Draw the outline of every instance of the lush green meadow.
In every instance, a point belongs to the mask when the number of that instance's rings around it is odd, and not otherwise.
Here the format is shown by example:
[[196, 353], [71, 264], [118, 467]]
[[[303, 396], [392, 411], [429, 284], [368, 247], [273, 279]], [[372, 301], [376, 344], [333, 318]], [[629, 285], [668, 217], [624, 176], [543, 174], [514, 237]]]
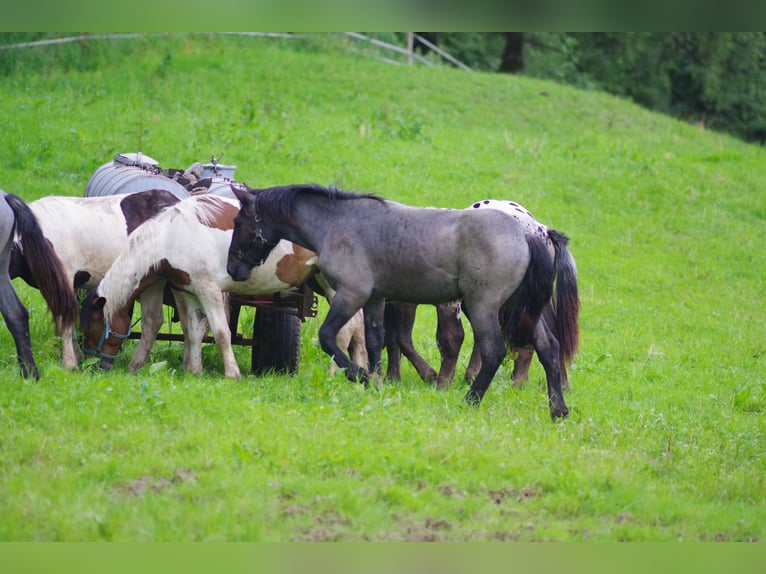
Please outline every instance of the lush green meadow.
[[[93, 69], [61, 68], [0, 77], [0, 187], [29, 201], [51, 194], [80, 196], [90, 175], [117, 152], [140, 151], [173, 168], [219, 156], [237, 166], [236, 177], [254, 187], [310, 181], [374, 193], [413, 205], [463, 208], [482, 198], [516, 199], [547, 224], [568, 234], [579, 271], [582, 344], [565, 398], [572, 412], [566, 421], [550, 422], [542, 367], [534, 363], [530, 381], [522, 390], [510, 386], [511, 363], [502, 366], [479, 409], [465, 405], [462, 377], [443, 393], [422, 382], [407, 363], [402, 380], [369, 390], [329, 373], [329, 360], [316, 345], [317, 318], [304, 322], [300, 374], [225, 380], [215, 347], [205, 347], [206, 375], [196, 378], [181, 371], [181, 344], [158, 342], [149, 365], [135, 376], [126, 372], [132, 342], [111, 372], [63, 372], [50, 315], [37, 291], [14, 281], [31, 314], [32, 345], [43, 376], [37, 383], [19, 377], [13, 342], [6, 328], [0, 334], [0, 541], [384, 540], [739, 541], [766, 539], [766, 305], [762, 290], [766, 268], [766, 153], [762, 148], [648, 112], [624, 100], [531, 79], [436, 68], [394, 66], [320, 42], [308, 45], [270, 39], [184, 36], [132, 42], [111, 63]], [[434, 311], [424, 306], [417, 317], [416, 343], [432, 364], [438, 363]], [[248, 348], [236, 348], [244, 372], [249, 365]], [[462, 355], [460, 377], [468, 359], [469, 335]]]

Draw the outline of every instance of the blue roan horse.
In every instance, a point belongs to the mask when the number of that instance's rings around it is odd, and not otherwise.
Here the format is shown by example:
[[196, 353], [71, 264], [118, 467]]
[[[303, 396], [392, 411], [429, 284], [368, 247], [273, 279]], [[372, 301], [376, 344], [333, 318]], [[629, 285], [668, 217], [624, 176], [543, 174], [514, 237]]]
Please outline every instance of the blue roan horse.
[[[522, 225], [497, 210], [460, 210], [411, 207], [366, 194], [355, 194], [311, 184], [261, 189], [233, 189], [241, 204], [230, 247], [227, 270], [236, 281], [247, 277], [253, 267], [260, 264], [280, 239], [286, 239], [317, 252], [320, 270], [337, 292], [319, 332], [319, 343], [351, 380], [367, 380], [368, 374], [354, 365], [335, 343], [335, 333], [359, 309], [364, 307], [368, 352], [372, 369], [379, 373], [383, 335], [383, 314], [385, 301], [437, 304], [461, 299], [483, 362], [465, 399], [471, 404], [479, 404], [505, 355], [506, 347], [498, 318], [501, 307], [511, 312], [512, 339], [520, 345], [532, 343], [546, 372], [550, 411], [554, 419], [568, 415], [561, 388], [558, 341], [540, 316], [552, 295], [556, 269], [542, 239], [527, 232]], [[556, 250], [566, 249], [567, 237], [558, 231], [548, 230]]]
[[18, 197], [0, 190], [0, 311], [16, 343], [17, 354], [22, 376], [39, 379], [39, 371], [34, 360], [30, 341], [28, 312], [18, 297], [10, 277], [9, 268], [12, 247], [14, 247], [14, 235], [22, 241], [23, 245], [25, 268], [28, 272], [30, 282], [39, 289], [52, 311], [72, 321], [76, 318], [77, 306], [72, 289], [68, 286], [62, 265], [43, 233], [33, 213], [25, 202]]

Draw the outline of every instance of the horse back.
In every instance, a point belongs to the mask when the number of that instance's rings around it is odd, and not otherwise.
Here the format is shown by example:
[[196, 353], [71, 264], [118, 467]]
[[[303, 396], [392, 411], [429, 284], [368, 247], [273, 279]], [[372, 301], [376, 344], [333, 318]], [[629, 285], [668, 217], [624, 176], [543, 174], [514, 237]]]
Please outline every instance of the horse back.
[[519, 266], [526, 267], [529, 257], [529, 248], [526, 238], [528, 234], [522, 224], [497, 210], [468, 211], [459, 210], [459, 244], [454, 247], [459, 250], [462, 266], [473, 268], [478, 272], [491, 273], [492, 268]]
[[57, 196], [47, 196], [28, 204], [39, 223], [44, 235], [51, 243], [68, 272], [72, 277], [79, 271], [86, 271], [97, 282], [125, 246], [127, 239], [127, 230], [124, 217], [118, 205], [123, 196], [81, 197]]

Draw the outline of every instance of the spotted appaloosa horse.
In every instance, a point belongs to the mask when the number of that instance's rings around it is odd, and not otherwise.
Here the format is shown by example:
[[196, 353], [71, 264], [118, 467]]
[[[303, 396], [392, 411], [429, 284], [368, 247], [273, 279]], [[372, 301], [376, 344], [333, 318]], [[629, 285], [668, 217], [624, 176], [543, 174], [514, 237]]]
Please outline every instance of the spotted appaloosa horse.
[[[412, 340], [412, 333], [417, 305], [407, 303], [386, 304], [386, 345], [388, 352], [388, 364], [387, 377], [395, 379], [400, 378], [400, 355], [405, 354], [423, 380], [430, 381], [435, 380], [439, 386], [447, 386], [454, 376], [459, 353], [464, 339], [464, 332], [460, 318], [461, 310], [459, 301], [449, 303], [437, 305], [437, 342], [441, 357], [441, 366], [438, 374], [415, 349]], [[559, 339], [562, 388], [569, 389], [570, 385], [566, 367], [570, 364], [576, 354], [579, 343], [579, 331], [578, 326], [579, 304], [576, 279], [576, 267], [573, 259], [566, 269], [571, 270], [572, 277], [562, 284], [571, 290], [564, 294], [570, 302], [564, 308], [571, 316], [557, 318], [553, 300], [544, 308], [543, 319]], [[516, 202], [504, 200], [486, 199], [475, 203], [465, 209], [495, 209], [505, 213], [520, 223], [531, 233], [536, 235], [545, 243], [551, 257], [556, 256], [553, 244], [547, 234], [548, 227], [536, 220], [528, 210]], [[534, 352], [531, 346], [513, 347], [515, 358], [512, 379], [517, 387], [526, 381]], [[481, 364], [479, 349], [475, 346], [464, 378], [470, 382], [476, 376]], [[564, 320], [570, 327], [559, 334], [558, 320]], [[565, 256], [572, 257], [568, 251]]]
[[[29, 252], [25, 243], [26, 239], [17, 235], [16, 245], [11, 254], [10, 277], [20, 277], [33, 287], [39, 286], [54, 317], [58, 333], [62, 342], [62, 363], [65, 369], [76, 369], [79, 362], [74, 339], [74, 330], [78, 309], [74, 293], [77, 288], [94, 288], [101, 280], [113, 261], [128, 243], [128, 228], [119, 204], [126, 195], [113, 195], [100, 197], [48, 196], [30, 203], [29, 208], [34, 214], [45, 237], [63, 266], [66, 282], [60, 289], [60, 297], [70, 298], [74, 303], [74, 313], [70, 305], [62, 309], [54, 298], [45, 295], [40, 274], [31, 271]], [[142, 340], [139, 344], [134, 355], [136, 362], [147, 355], [154, 338], [149, 336], [158, 332], [163, 322], [162, 307], [162, 291], [147, 291], [142, 298]]]
[[[559, 341], [559, 353], [563, 388], [570, 388], [567, 368], [576, 356], [579, 345], [579, 315], [580, 305], [577, 284], [577, 270], [575, 260], [569, 250], [557, 252], [549, 234], [549, 228], [537, 220], [530, 211], [514, 201], [487, 199], [474, 203], [466, 209], [492, 209], [502, 211], [524, 226], [528, 231], [544, 241], [551, 257], [561, 257], [567, 260], [557, 264], [556, 297], [551, 299], [544, 309], [543, 317]], [[528, 345], [513, 349], [518, 355], [512, 375], [512, 379], [517, 385], [527, 380], [534, 349]], [[475, 345], [466, 373], [466, 379], [471, 380], [478, 372], [482, 360]]]
[[[384, 310], [385, 300], [435, 304], [461, 300], [472, 325], [483, 363], [466, 397], [468, 403], [479, 404], [507, 351], [498, 317], [502, 308], [509, 310], [513, 343], [524, 345], [533, 343], [546, 371], [550, 412], [553, 419], [568, 415], [561, 388], [558, 341], [540, 316], [553, 294], [554, 280], [572, 277], [553, 266], [569, 264], [568, 257], [550, 258], [544, 242], [511, 218], [495, 210], [459, 210], [410, 207], [368, 194], [355, 194], [316, 185], [295, 185], [253, 190], [233, 189], [242, 206], [235, 222], [227, 268], [232, 278], [241, 279], [264, 262], [278, 242], [286, 239], [317, 252], [320, 270], [337, 292], [318, 335], [322, 347], [346, 373], [349, 379], [367, 381], [370, 373], [355, 366], [333, 340], [338, 329], [357, 310], [364, 307], [368, 352], [374, 371], [380, 369], [380, 354], [383, 344]], [[548, 234], [558, 254], [566, 250], [567, 236], [550, 228]]]
[[9, 271], [14, 237], [22, 246], [26, 269], [32, 279], [34, 286], [39, 289], [55, 317], [64, 322], [74, 321], [77, 315], [77, 303], [72, 289], [68, 284], [62, 264], [46, 239], [34, 214], [27, 204], [18, 197], [0, 190], [0, 310], [7, 325], [15, 340], [19, 365], [23, 376], [39, 379], [40, 374], [33, 357], [29, 331], [29, 314], [15, 291]]
[[[224, 362], [225, 377], [240, 378], [240, 371], [231, 347], [231, 335], [226, 312], [226, 292], [254, 295], [281, 292], [302, 284], [317, 273], [315, 253], [286, 241], [278, 245], [265, 264], [242, 281], [235, 281], [226, 273], [226, 259], [235, 217], [240, 209], [237, 201], [216, 195], [196, 195], [174, 203], [144, 223], [129, 217], [132, 202], [141, 202], [149, 206], [158, 191], [136, 193], [126, 198], [122, 206], [131, 227], [138, 225], [130, 235], [127, 246], [116, 259], [97, 287], [89, 292], [83, 303], [80, 321], [86, 347], [100, 346], [106, 355], [116, 356], [129, 329], [132, 303], [144, 291], [168, 283], [172, 288], [184, 334], [184, 368], [194, 373], [202, 372], [202, 340], [209, 326]], [[348, 349], [354, 339], [355, 361], [366, 365], [364, 340], [358, 338], [363, 331], [363, 317], [359, 315], [353, 319], [337, 340]]]

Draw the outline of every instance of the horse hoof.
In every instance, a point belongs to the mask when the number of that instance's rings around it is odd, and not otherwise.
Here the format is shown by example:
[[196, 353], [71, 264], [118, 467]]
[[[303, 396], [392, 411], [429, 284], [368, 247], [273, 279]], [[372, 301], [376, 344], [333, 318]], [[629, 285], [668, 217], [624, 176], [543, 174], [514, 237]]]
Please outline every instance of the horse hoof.
[[23, 378], [27, 379], [32, 378], [36, 381], [40, 381], [40, 373], [36, 365], [21, 365], [21, 374]]
[[482, 398], [477, 392], [471, 390], [466, 394], [465, 399], [466, 403], [473, 407], [477, 407], [480, 405]]
[[370, 376], [364, 369], [358, 368], [354, 371], [348, 368], [346, 371], [348, 379], [352, 382], [356, 382], [360, 383], [365, 386], [365, 388], [369, 386]]
[[562, 419], [568, 416], [570, 410], [564, 405], [563, 407], [553, 408], [551, 410], [551, 416], [552, 420]]
[[436, 382], [436, 389], [442, 391], [440, 390], [445, 390], [449, 388], [450, 384], [451, 381], [443, 378], [439, 377]]

